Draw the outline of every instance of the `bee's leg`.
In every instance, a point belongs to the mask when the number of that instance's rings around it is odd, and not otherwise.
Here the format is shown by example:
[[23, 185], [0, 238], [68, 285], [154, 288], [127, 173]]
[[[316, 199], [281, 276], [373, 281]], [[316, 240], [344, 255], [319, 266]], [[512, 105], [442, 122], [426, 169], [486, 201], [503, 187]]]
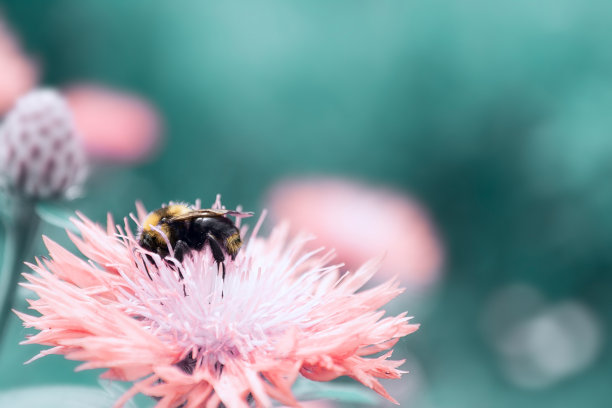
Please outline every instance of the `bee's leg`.
[[145, 271], [150, 280], [153, 280], [149, 271], [147, 267], [147, 262], [146, 264], [145, 258], [152, 265], [156, 265], [152, 256], [148, 254], [143, 254], [142, 257], [143, 255], [142, 263], [145, 269]]
[[219, 263], [217, 263], [218, 271], [219, 274], [219, 271], [222, 271], [222, 278], [224, 281], [226, 272], [225, 265], [225, 263], [223, 262]]
[[178, 240], [174, 246], [174, 258], [180, 262], [182, 262], [184, 258], [184, 255], [190, 251], [190, 247], [189, 246], [186, 242], [182, 240]]
[[225, 256], [221, 247], [216, 237], [210, 233], [206, 234], [212, 251], [213, 257], [217, 263], [218, 267], [222, 267], [222, 278], [225, 279], [225, 263], [224, 265]]
[[[174, 247], [174, 258], [181, 262], [183, 261], [186, 252], [187, 254], [190, 249], [187, 243], [181, 240], [178, 240]], [[180, 268], [177, 268], [178, 273], [179, 277], [179, 280], [183, 280], [184, 278]], [[185, 285], [183, 285], [183, 288], [184, 296], [187, 296]]]
[[213, 257], [217, 263], [221, 263], [225, 260], [225, 256], [223, 252], [222, 248], [218, 240], [215, 236], [208, 232], [207, 237], [212, 251]]

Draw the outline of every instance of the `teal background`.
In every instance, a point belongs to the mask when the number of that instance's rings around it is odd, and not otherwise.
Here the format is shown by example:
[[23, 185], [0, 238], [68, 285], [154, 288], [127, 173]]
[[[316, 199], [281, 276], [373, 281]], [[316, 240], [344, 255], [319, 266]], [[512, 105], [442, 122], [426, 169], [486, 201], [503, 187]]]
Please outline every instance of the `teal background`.
[[[131, 167], [102, 167], [92, 176], [85, 197], [66, 205], [102, 222], [107, 211], [120, 218], [133, 210], [133, 202], [141, 198], [150, 209], [170, 200], [212, 202], [219, 192], [228, 206], [243, 204], [246, 209], [260, 211], [267, 188], [282, 177], [307, 174], [342, 175], [412, 193], [428, 208], [440, 232], [447, 254], [444, 279], [424, 304], [413, 306], [422, 330], [400, 341], [398, 354], [418, 359], [417, 370], [400, 381], [409, 388], [416, 377], [424, 382], [421, 391], [403, 397], [402, 404], [415, 407], [607, 407], [612, 399], [612, 355], [609, 343], [612, 303], [612, 185], [612, 2], [595, 0], [489, 1], [485, 0], [343, 1], [164, 1], [76, 0], [20, 1], [0, 0], [0, 7], [28, 50], [43, 66], [42, 84], [60, 87], [79, 80], [95, 81], [137, 92], [156, 104], [165, 122], [165, 144], [151, 161]], [[595, 361], [582, 371], [549, 386], [536, 389], [521, 388], [508, 381], [501, 371], [498, 357], [483, 335], [480, 321], [491, 297], [508, 284], [525, 283], [539, 290], [552, 304], [572, 298], [591, 310], [602, 328], [602, 347]], [[15, 317], [0, 351], [0, 388], [53, 383], [95, 384], [98, 372], [72, 373], [75, 363], [53, 356], [24, 367], [21, 363], [36, 353], [36, 346], [15, 346], [26, 334]], [[66, 244], [65, 233], [47, 226], [43, 232]]]

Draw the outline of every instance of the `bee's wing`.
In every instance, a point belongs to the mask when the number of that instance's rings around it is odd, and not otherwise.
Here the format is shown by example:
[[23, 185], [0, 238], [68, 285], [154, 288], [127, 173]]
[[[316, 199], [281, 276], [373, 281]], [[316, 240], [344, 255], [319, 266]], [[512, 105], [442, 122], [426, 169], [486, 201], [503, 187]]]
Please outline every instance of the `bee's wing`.
[[176, 216], [169, 219], [172, 221], [178, 221], [189, 220], [197, 218], [208, 217], [219, 217], [229, 215], [241, 217], [248, 217], [254, 214], [251, 212], [242, 212], [230, 210], [222, 209], [199, 209], [197, 210], [193, 210], [187, 213]]
[[[241, 218], [244, 218], [253, 216], [255, 214], [252, 212], [244, 212], [233, 210], [223, 210], [225, 215], [230, 215]], [[214, 210], [212, 211], [216, 211], [218, 210]]]

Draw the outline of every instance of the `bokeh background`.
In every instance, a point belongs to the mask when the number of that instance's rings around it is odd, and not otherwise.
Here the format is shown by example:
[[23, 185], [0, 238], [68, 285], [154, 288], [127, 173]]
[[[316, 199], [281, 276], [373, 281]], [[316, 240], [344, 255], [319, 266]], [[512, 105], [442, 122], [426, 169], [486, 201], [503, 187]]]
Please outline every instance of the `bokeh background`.
[[[433, 0], [386, 1], [336, 0], [299, 2], [279, 0], [258, 2], [75, 0], [20, 1], [0, 0], [0, 10], [26, 52], [38, 62], [41, 84], [62, 88], [82, 81], [101, 84], [139, 95], [156, 109], [163, 127], [160, 145], [150, 156], [135, 163], [98, 163], [82, 198], [64, 204], [102, 223], [108, 211], [119, 218], [133, 211], [136, 199], [152, 209], [169, 200], [212, 202], [220, 192], [226, 205], [261, 212], [272, 187], [280, 181], [308, 176], [341, 178], [411, 196], [428, 214], [444, 253], [444, 265], [434, 285], [410, 289], [393, 307], [408, 310], [423, 327], [400, 342], [395, 353], [408, 359], [405, 367], [412, 372], [389, 386], [404, 406], [429, 408], [520, 407], [608, 407], [612, 398], [612, 355], [609, 342], [612, 319], [612, 47], [612, 3], [603, 0], [473, 1]], [[21, 364], [39, 350], [34, 346], [16, 346], [26, 333], [15, 317], [0, 349], [0, 391], [41, 384], [96, 385], [98, 372], [73, 373], [76, 364], [54, 355], [26, 366]], [[46, 225], [42, 232], [67, 245], [63, 231]], [[26, 302], [19, 300], [15, 306], [23, 310]]]

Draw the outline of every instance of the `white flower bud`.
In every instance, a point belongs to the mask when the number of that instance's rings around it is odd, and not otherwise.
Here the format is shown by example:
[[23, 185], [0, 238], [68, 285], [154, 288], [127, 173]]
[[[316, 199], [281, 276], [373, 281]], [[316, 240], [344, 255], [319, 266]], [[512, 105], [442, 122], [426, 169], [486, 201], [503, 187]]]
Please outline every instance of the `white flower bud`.
[[86, 156], [74, 125], [72, 115], [64, 99], [56, 91], [45, 89], [32, 91], [18, 100], [15, 107], [10, 111], [0, 129], [0, 184], [11, 193], [33, 198], [54, 198], [74, 195], [79, 189], [87, 174]]

